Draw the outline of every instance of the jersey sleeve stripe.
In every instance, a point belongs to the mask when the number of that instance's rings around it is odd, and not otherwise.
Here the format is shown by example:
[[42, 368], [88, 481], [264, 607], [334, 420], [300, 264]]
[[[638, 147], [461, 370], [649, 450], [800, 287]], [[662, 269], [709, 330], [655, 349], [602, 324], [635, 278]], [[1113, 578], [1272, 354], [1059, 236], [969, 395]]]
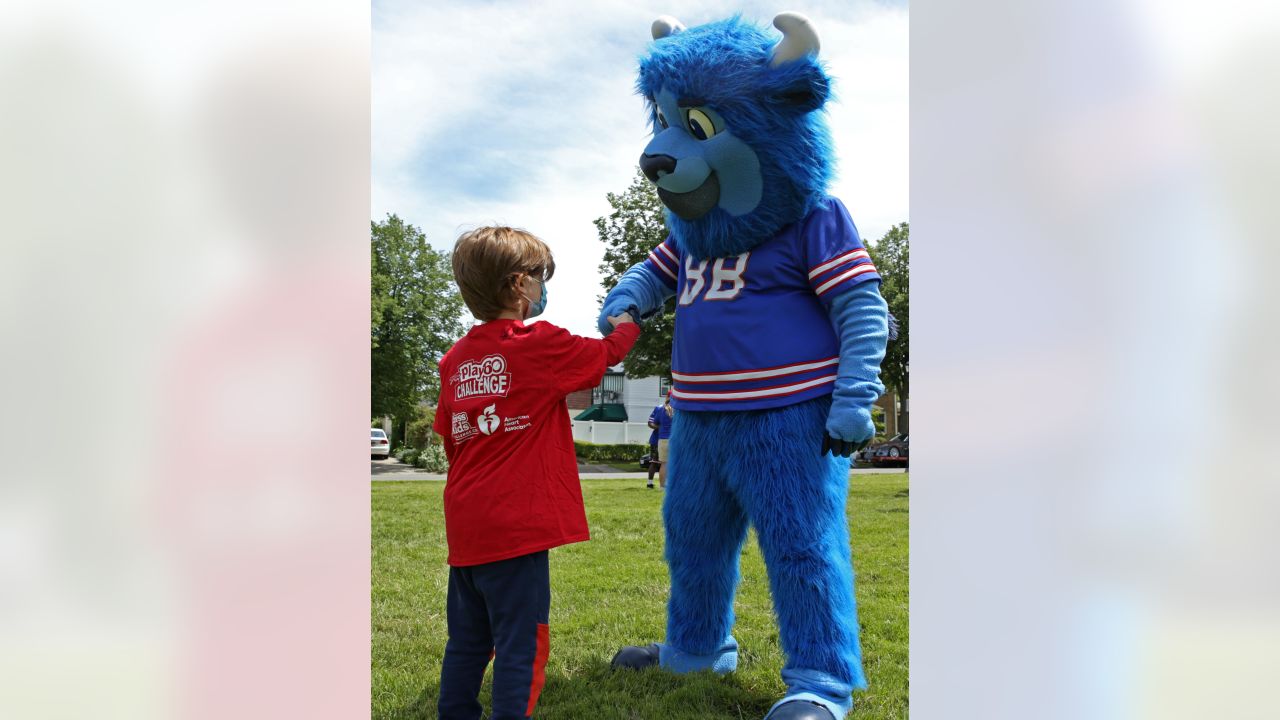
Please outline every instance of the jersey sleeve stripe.
[[679, 259], [672, 251], [669, 245], [669, 241], [665, 241], [657, 247], [664, 254], [669, 257], [677, 267], [679, 264]]
[[648, 256], [648, 260], [654, 264], [660, 271], [670, 278], [672, 282], [676, 282], [679, 279], [677, 275], [655, 252], [651, 251]]
[[820, 296], [828, 291], [835, 286], [843, 282], [868, 273], [878, 273], [876, 267], [870, 263], [866, 263], [857, 266], [829, 280], [816, 288], [815, 293]]
[[827, 383], [832, 383], [837, 379], [834, 373], [798, 383], [744, 391], [712, 392], [689, 392], [673, 387], [671, 392], [674, 397], [685, 400], [718, 401], [727, 401], [788, 395]]
[[650, 255], [654, 257], [655, 261], [662, 263], [665, 267], [675, 272], [679, 267], [680, 263], [670, 251], [664, 243], [660, 245], [656, 248], [650, 251]]
[[672, 372], [673, 380], [685, 383], [717, 383], [742, 381], [796, 374], [838, 364], [839, 357], [831, 357], [823, 360], [765, 369], [728, 372], [708, 373], [686, 373]]
[[869, 253], [864, 249], [858, 249], [835, 258], [812, 269], [809, 273], [808, 278], [812, 280], [819, 275], [839, 265], [852, 261], [860, 259], [869, 259]]
[[815, 289], [835, 277], [842, 274], [851, 269], [865, 265], [871, 264], [870, 258], [861, 258], [838, 265], [831, 269], [827, 270], [815, 277], [810, 279], [810, 285]]

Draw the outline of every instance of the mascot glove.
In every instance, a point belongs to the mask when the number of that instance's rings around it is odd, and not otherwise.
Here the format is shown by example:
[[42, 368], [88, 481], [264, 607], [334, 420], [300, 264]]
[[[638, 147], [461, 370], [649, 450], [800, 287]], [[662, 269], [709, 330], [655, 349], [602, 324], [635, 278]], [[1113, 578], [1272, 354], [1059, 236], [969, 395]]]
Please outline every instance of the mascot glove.
[[836, 400], [832, 405], [826, 425], [826, 436], [823, 440], [822, 455], [830, 450], [832, 454], [846, 457], [865, 446], [874, 437], [875, 428], [869, 408], [845, 401]]
[[616, 317], [625, 312], [631, 312], [633, 321], [639, 323], [641, 318], [637, 308], [638, 302], [626, 294], [613, 292], [607, 296], [598, 319], [598, 329], [603, 336], [608, 336], [614, 329], [607, 317]]

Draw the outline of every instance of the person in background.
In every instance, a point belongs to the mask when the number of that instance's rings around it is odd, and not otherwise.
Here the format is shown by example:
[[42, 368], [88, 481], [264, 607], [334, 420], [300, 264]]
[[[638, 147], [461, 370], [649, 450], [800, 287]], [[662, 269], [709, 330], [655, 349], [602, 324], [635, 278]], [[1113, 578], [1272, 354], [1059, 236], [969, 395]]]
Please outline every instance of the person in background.
[[660, 465], [658, 461], [658, 425], [655, 414], [661, 410], [663, 406], [656, 406], [648, 421], [648, 426], [653, 430], [649, 439], [650, 452], [648, 458], [648, 478], [647, 487], [651, 490], [654, 486], [653, 481], [654, 475], [658, 472]]
[[[665, 489], [666, 466], [668, 451], [668, 446], [674, 414], [674, 410], [670, 403], [670, 398], [668, 394], [663, 405], [656, 407], [649, 419], [649, 426], [656, 429], [657, 441], [656, 453], [650, 458], [656, 457], [658, 467], [659, 487]], [[653, 463], [651, 459], [649, 488], [652, 488]]]

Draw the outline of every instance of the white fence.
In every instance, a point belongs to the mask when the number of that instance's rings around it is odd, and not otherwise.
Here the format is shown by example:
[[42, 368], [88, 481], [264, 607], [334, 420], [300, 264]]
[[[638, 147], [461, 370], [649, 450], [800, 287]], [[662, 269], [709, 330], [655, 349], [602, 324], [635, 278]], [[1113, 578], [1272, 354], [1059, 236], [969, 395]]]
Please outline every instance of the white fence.
[[574, 439], [600, 444], [612, 444], [629, 443], [647, 445], [652, 429], [648, 427], [647, 423], [627, 422], [604, 422], [572, 420]]

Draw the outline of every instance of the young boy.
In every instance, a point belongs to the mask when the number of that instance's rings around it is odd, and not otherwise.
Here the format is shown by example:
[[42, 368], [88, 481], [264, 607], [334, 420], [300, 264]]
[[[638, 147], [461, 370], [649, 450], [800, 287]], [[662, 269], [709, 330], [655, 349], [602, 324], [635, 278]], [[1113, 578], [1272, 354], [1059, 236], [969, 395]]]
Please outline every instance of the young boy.
[[447, 599], [448, 640], [442, 665], [438, 711], [440, 720], [479, 720], [482, 709], [477, 698], [486, 666], [493, 659], [492, 720], [530, 717], [541, 691], [549, 645], [548, 616], [551, 601], [547, 549], [589, 539], [565, 395], [598, 385], [606, 369], [623, 359], [640, 332], [628, 313], [608, 319], [615, 329], [606, 339], [581, 338], [546, 322], [525, 325], [524, 321], [541, 313], [548, 299], [544, 282], [554, 273], [554, 261], [546, 244], [527, 232], [506, 227], [483, 227], [460, 236], [451, 255], [455, 280], [470, 311], [480, 321], [440, 360], [441, 388], [434, 424], [443, 441], [450, 465], [443, 497], [450, 569]]

